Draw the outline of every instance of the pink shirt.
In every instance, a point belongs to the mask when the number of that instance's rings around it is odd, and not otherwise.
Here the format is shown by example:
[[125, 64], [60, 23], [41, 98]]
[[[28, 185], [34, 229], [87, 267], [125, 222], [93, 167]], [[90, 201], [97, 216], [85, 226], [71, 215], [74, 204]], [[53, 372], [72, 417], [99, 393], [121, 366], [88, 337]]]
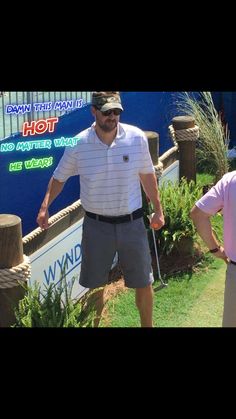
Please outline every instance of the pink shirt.
[[218, 183], [207, 192], [201, 199], [196, 202], [196, 206], [201, 210], [208, 214], [213, 215], [217, 213], [221, 209], [223, 209], [224, 221], [224, 247], [226, 255], [232, 260], [236, 262], [236, 171], [232, 171], [224, 175]]

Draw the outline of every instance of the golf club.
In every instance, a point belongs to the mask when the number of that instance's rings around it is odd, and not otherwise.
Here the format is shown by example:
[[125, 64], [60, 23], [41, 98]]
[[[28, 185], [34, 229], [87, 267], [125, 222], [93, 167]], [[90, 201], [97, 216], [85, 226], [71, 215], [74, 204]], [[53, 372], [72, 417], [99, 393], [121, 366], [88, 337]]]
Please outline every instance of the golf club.
[[[158, 274], [158, 276], [162, 285], [166, 287], [167, 285], [168, 287], [168, 283], [165, 283], [162, 278], [160, 270], [160, 267], [158, 255], [156, 241], [154, 229], [150, 226], [152, 233], [154, 245], [156, 259]], [[149, 198], [147, 196], [148, 208], [149, 216], [148, 216], [150, 223], [153, 213], [152, 214], [151, 204]]]

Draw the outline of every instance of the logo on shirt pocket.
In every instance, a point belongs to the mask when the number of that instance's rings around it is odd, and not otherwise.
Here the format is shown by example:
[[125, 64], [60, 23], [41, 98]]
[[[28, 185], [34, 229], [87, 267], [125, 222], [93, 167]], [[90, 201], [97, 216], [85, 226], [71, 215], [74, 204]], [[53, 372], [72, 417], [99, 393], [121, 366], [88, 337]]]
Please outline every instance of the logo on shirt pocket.
[[123, 161], [127, 163], [128, 161], [129, 163], [129, 156], [128, 155], [124, 155], [123, 157]]

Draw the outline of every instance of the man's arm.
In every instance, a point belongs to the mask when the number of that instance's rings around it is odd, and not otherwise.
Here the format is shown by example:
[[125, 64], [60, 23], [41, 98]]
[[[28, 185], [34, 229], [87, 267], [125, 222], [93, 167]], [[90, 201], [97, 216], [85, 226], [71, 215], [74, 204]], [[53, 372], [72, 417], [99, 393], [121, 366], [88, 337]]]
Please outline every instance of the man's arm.
[[206, 213], [205, 212], [201, 210], [195, 205], [192, 209], [190, 213], [190, 216], [196, 228], [198, 233], [210, 250], [213, 249], [219, 248], [219, 250], [213, 254], [218, 258], [220, 258], [228, 262], [228, 260], [223, 247], [219, 245], [215, 236], [212, 230], [212, 228], [210, 220], [211, 215]]
[[148, 198], [149, 198], [153, 205], [155, 213], [154, 214], [150, 222], [151, 229], [152, 228], [153, 228], [157, 230], [161, 228], [165, 223], [164, 217], [160, 200], [156, 176], [153, 172], [148, 174], [140, 174], [140, 179], [145, 192]]
[[37, 222], [39, 226], [43, 229], [47, 229], [49, 227], [48, 222], [49, 216], [48, 209], [51, 204], [61, 192], [63, 189], [65, 183], [60, 182], [52, 177], [49, 182], [46, 194], [42, 203], [37, 218]]

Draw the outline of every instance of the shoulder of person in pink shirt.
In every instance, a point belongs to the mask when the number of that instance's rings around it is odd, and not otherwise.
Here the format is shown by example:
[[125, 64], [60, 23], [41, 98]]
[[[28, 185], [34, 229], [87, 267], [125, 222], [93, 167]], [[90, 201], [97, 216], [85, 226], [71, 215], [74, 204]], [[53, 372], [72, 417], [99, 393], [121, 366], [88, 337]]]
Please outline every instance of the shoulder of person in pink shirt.
[[203, 211], [211, 215], [215, 214], [221, 210], [225, 207], [225, 202], [229, 203], [229, 197], [230, 201], [234, 200], [236, 205], [236, 171], [226, 173], [201, 199], [196, 202], [196, 206]]

